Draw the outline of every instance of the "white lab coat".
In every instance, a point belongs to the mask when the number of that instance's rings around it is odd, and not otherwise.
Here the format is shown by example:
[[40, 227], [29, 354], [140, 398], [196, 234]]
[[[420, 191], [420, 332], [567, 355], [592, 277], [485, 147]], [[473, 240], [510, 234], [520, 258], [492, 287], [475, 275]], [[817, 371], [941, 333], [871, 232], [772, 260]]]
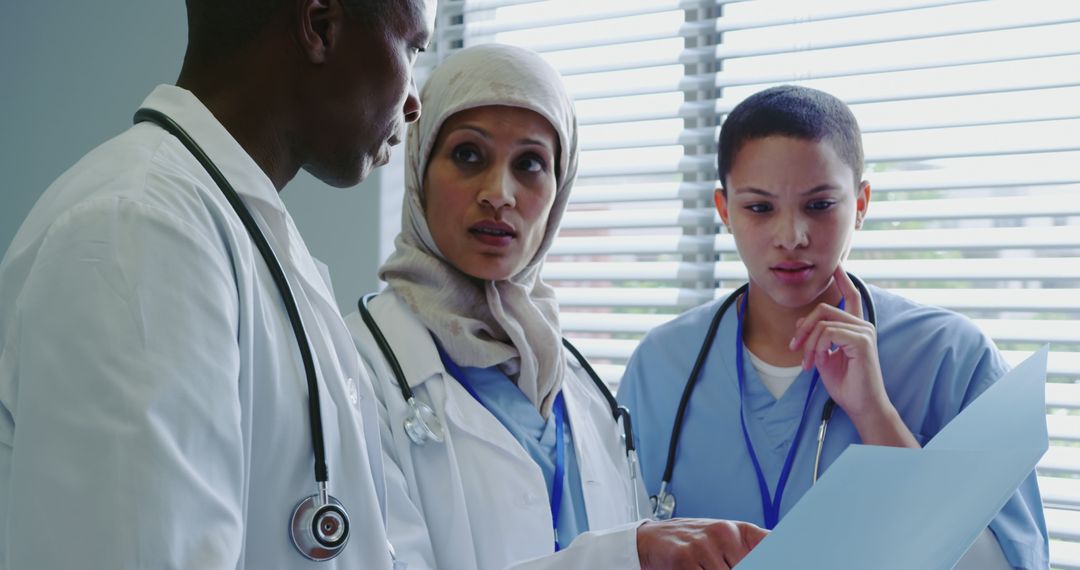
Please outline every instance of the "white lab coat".
[[240, 193], [269, 240], [289, 278], [317, 361], [331, 493], [343, 502], [351, 517], [353, 535], [340, 558], [320, 565], [302, 558], [289, 539], [288, 524], [297, 501], [315, 491], [304, 368], [279, 293], [243, 226], [209, 176], [177, 140], [150, 123], [135, 126], [88, 154], [49, 188], [28, 217], [0, 265], [0, 568], [199, 568], [390, 568], [384, 523], [384, 486], [375, 397], [332, 295], [270, 181], [207, 109], [189, 91], [162, 85], [143, 104], [169, 114], [199, 142]]
[[[547, 487], [540, 468], [503, 425], [445, 371], [430, 334], [416, 316], [391, 290], [371, 301], [371, 311], [395, 353], [417, 399], [429, 403], [445, 426], [445, 443], [412, 444], [402, 425], [410, 413], [390, 368], [358, 312], [345, 318], [365, 362], [372, 368], [376, 396], [384, 406], [383, 444], [390, 458], [386, 465], [388, 481], [403, 477], [408, 496], [389, 493], [389, 532], [394, 544], [412, 553], [422, 553], [430, 546], [435, 558], [412, 559], [413, 566], [490, 570], [500, 569], [534, 558], [528, 568], [638, 568], [633, 485], [629, 477], [623, 444], [609, 405], [575, 359], [567, 355], [573, 373], [562, 386], [581, 477], [590, 532], [581, 535], [567, 548], [553, 556], [553, 535]], [[639, 496], [645, 500], [643, 487]]]

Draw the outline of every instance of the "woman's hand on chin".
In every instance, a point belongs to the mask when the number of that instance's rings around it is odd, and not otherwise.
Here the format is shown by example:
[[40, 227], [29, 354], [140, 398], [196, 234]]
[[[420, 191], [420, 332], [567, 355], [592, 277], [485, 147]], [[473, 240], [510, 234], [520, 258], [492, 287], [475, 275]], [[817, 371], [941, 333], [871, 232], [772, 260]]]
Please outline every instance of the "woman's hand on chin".
[[904, 447], [920, 447], [890, 401], [886, 392], [877, 350], [876, 327], [863, 319], [863, 300], [858, 288], [839, 265], [834, 272], [834, 280], [845, 301], [843, 310], [823, 302], [797, 322], [795, 333], [788, 348], [803, 351], [802, 365], [805, 370], [815, 366], [828, 393], [853, 421], [863, 443]]

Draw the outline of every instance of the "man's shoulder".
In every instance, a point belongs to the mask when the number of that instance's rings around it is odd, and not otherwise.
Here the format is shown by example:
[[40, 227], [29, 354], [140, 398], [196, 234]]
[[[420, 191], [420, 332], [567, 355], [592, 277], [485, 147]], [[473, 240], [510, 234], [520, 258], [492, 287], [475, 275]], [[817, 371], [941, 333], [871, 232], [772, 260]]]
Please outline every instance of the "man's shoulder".
[[137, 125], [103, 143], [86, 154], [47, 188], [23, 224], [16, 241], [35, 241], [56, 227], [58, 223], [105, 217], [144, 215], [173, 224], [198, 227], [213, 231], [221, 226], [216, 211], [221, 209], [208, 190], [194, 159], [179, 152], [162, 131], [142, 125]]
[[47, 191], [61, 205], [100, 198], [119, 197], [152, 205], [170, 206], [183, 197], [197, 198], [191, 190], [206, 187], [199, 164], [190, 156], [177, 151], [177, 147], [164, 131], [145, 125], [136, 125], [103, 143], [89, 152], [55, 181]]

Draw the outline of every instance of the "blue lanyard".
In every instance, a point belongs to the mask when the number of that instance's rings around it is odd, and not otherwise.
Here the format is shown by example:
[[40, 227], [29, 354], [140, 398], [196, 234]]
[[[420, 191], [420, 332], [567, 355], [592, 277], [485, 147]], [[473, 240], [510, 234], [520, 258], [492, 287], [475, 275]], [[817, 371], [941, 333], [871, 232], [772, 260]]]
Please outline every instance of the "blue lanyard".
[[[554, 471], [551, 491], [549, 495], [554, 539], [554, 552], [560, 551], [561, 547], [558, 536], [558, 522], [561, 505], [565, 472], [565, 457], [564, 422], [566, 410], [563, 395], [561, 391], [556, 395], [553, 408], [556, 434]], [[445, 368], [469, 393], [477, 402], [486, 407], [483, 401], [470, 383], [461, 369], [449, 356], [437, 341], [436, 344], [440, 358]]]
[[[736, 351], [737, 374], [740, 399], [740, 420], [745, 444], [753, 463], [760, 492], [765, 527], [771, 531], [778, 522], [782, 498], [791, 470], [799, 439], [805, 423], [806, 414], [819, 378], [819, 373], [815, 367], [799, 422], [777, 483], [775, 497], [770, 495], [764, 474], [747, 430], [743, 403], [745, 379], [743, 352], [743, 327], [749, 293], [749, 289], [741, 300], [738, 315], [735, 353]], [[839, 308], [844, 309], [844, 299], [840, 300]]]

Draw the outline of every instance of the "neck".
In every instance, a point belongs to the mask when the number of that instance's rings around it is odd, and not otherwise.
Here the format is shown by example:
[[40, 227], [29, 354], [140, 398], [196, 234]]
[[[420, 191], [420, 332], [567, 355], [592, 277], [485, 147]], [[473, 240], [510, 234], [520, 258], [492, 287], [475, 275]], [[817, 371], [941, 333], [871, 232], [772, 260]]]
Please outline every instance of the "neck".
[[242, 55], [226, 58], [219, 62], [195, 64], [186, 58], [176, 85], [192, 92], [208, 109], [264, 172], [279, 192], [299, 172], [301, 160], [288, 144], [291, 119], [282, 89], [282, 79], [264, 71], [263, 66], [251, 61], [275, 61], [275, 58], [263, 55], [261, 60]]
[[790, 307], [779, 304], [751, 282], [749, 293], [747, 313], [744, 317], [743, 341], [754, 354], [766, 362], [778, 366], [795, 366], [801, 363], [802, 351], [789, 351], [788, 346], [794, 335], [796, 322], [808, 314], [820, 303], [838, 304], [841, 297], [839, 290], [833, 282], [811, 303], [798, 307]]

